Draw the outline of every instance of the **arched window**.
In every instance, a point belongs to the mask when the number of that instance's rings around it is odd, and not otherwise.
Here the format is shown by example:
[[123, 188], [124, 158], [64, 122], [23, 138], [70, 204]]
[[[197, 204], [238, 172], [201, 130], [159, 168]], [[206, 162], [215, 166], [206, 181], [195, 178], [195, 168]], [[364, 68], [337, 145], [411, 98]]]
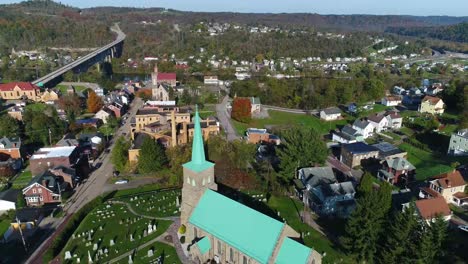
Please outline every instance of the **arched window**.
[[248, 260], [246, 256], [243, 256], [243, 264], [248, 264]]
[[190, 184], [190, 179], [191, 178], [187, 177], [187, 184]]
[[194, 230], [194, 238], [197, 238], [198, 237], [198, 233], [196, 228], [194, 226], [193, 232]]
[[230, 248], [230, 261], [233, 262], [234, 261], [233, 248]]
[[222, 254], [222, 249], [221, 242], [219, 239], [217, 242], [218, 254], [222, 255], [220, 254]]

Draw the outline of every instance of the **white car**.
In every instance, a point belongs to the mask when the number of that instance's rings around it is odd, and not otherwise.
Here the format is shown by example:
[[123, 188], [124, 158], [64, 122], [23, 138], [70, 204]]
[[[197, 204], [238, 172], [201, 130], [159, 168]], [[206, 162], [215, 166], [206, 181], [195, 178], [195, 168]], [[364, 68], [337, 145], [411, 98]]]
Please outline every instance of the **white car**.
[[128, 180], [119, 180], [114, 183], [116, 184], [124, 184], [128, 183]]
[[468, 232], [468, 225], [462, 225], [458, 226], [459, 229], [463, 231]]

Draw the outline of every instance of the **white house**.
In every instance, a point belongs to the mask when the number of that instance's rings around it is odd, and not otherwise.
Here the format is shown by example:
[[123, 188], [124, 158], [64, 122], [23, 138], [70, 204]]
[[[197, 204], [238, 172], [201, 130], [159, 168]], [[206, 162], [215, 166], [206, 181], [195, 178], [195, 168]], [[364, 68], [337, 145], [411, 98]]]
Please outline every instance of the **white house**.
[[19, 191], [20, 190], [10, 189], [6, 191], [0, 193], [0, 215], [1, 215], [9, 210], [15, 210], [16, 208], [15, 204], [16, 204], [17, 199]]
[[383, 98], [382, 97], [381, 104], [388, 107], [391, 106], [396, 106], [401, 104], [402, 102], [402, 98], [399, 96], [387, 96]]
[[385, 131], [389, 126], [389, 120], [385, 115], [381, 114], [373, 114], [368, 117], [368, 122], [369, 122], [374, 126], [375, 130], [375, 132], [380, 133], [378, 132]]
[[336, 120], [340, 118], [341, 116], [341, 111], [339, 108], [335, 107], [330, 107], [332, 108], [327, 108], [320, 111], [320, 118], [327, 121]]
[[403, 119], [401, 115], [397, 112], [393, 111], [390, 111], [386, 113], [386, 117], [389, 121], [388, 120], [388, 125], [390, 129], [397, 130], [401, 128], [402, 127]]
[[251, 113], [257, 113], [261, 111], [261, 102], [259, 97], [250, 97], [251, 107]]
[[108, 119], [113, 113], [113, 112], [105, 107], [104, 107], [96, 113], [94, 117], [97, 119], [100, 119], [105, 124], [107, 123]]
[[373, 135], [374, 127], [374, 125], [369, 122], [365, 120], [357, 119], [353, 124], [352, 128], [356, 130], [357, 132], [358, 133], [363, 136], [364, 140], [365, 139]]
[[204, 84], [209, 85], [218, 85], [219, 81], [218, 82], [218, 77], [216, 76], [204, 76]]

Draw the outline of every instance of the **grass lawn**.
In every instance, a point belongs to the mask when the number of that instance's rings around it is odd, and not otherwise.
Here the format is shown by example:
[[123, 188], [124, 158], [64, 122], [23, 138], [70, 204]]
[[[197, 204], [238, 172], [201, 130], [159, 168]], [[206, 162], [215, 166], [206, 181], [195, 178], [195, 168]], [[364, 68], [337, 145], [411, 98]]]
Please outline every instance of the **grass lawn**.
[[[67, 94], [67, 88], [70, 86], [66, 85], [57, 85], [56, 88], [61, 91], [62, 94]], [[76, 92], [82, 91], [87, 89], [87, 87], [85, 86], [74, 86]]]
[[400, 132], [401, 132], [407, 136], [410, 137], [413, 135], [414, 135], [415, 132], [411, 129], [406, 127], [402, 127], [400, 128]]
[[383, 132], [381, 133], [391, 137], [393, 140], [397, 141], [401, 139], [401, 137], [393, 132], [389, 131], [385, 131], [387, 132]]
[[30, 104], [26, 105], [25, 109], [29, 109], [35, 112], [42, 112], [46, 109], [47, 105], [43, 103], [32, 103], [34, 104]]
[[3, 234], [9, 229], [11, 221], [9, 220], [4, 220], [0, 221], [0, 237], [3, 237]]
[[[163, 256], [160, 258], [163, 259], [163, 263], [177, 264], [181, 263], [177, 255], [177, 253], [173, 247], [167, 244], [159, 242], [155, 242], [154, 244], [139, 250], [135, 253], [132, 259], [134, 263], [149, 263], [156, 260], [159, 256]], [[116, 262], [123, 264], [128, 264], [128, 257]], [[148, 257], [147, 254], [149, 249], [153, 249], [153, 257]]]
[[31, 180], [32, 178], [32, 172], [27, 169], [26, 169], [13, 181], [12, 186], [13, 188], [18, 189], [24, 188]]
[[326, 122], [321, 120], [317, 117], [303, 114], [298, 114], [269, 110], [270, 117], [265, 119], [252, 119], [250, 123], [246, 124], [234, 121], [232, 121], [235, 128], [237, 132], [241, 135], [245, 135], [245, 131], [250, 127], [259, 128], [263, 128], [268, 125], [282, 125], [286, 126], [291, 125], [305, 125], [303, 126], [314, 128], [322, 134], [327, 134], [330, 130], [334, 130], [339, 126], [343, 126], [347, 124], [347, 120], [330, 121]]
[[[305, 244], [322, 254], [326, 251], [326, 255], [323, 259], [323, 263], [337, 263], [347, 259], [346, 255], [342, 252], [338, 250], [336, 245], [327, 238], [311, 227], [300, 220], [297, 210], [301, 210], [303, 207], [302, 203], [288, 197], [271, 197], [268, 203], [269, 207], [280, 212], [281, 217], [283, 217], [292, 228], [298, 232], [308, 232], [311, 234], [305, 236], [304, 239]], [[340, 231], [343, 227], [339, 227]]]
[[[72, 256], [76, 254], [77, 257], [84, 261], [88, 259], [88, 250], [94, 260], [98, 263], [103, 263], [134, 249], [164, 233], [171, 224], [171, 221], [156, 220], [152, 220], [134, 215], [129, 211], [126, 206], [118, 204], [102, 204], [94, 209], [81, 223], [62, 251], [60, 256], [64, 257], [66, 251], [70, 251]], [[149, 224], [156, 226], [158, 230], [144, 237], [144, 232]], [[108, 253], [100, 256], [98, 260], [96, 258], [100, 248], [103, 252], [107, 249]], [[73, 258], [73, 261], [69, 260], [64, 263], [75, 263], [77, 258]], [[98, 250], [93, 250], [93, 244], [98, 244]], [[110, 240], [114, 240], [115, 246], [110, 246]], [[89, 240], [87, 232], [91, 232], [91, 240]], [[133, 241], [130, 240], [131, 236], [133, 236]]]
[[364, 111], [359, 111], [358, 113], [358, 117], [361, 118], [369, 116], [370, 114], [382, 112], [387, 110], [392, 109], [392, 107], [388, 107], [384, 105], [380, 104], [374, 104], [373, 107], [373, 109]]
[[113, 197], [115, 198], [125, 196], [131, 195], [135, 195], [146, 192], [155, 191], [156, 191], [162, 188], [161, 187], [159, 184], [148, 184], [150, 185], [145, 185], [137, 188], [124, 190], [120, 190], [114, 193]]
[[446, 125], [441, 131], [440, 129], [440, 133], [446, 135], [451, 136], [453, 132], [454, 133], [457, 130], [458, 126], [459, 125], [452, 124], [448, 124], [450, 125]]
[[115, 199], [130, 204], [134, 211], [140, 214], [144, 215], [162, 217], [166, 217], [175, 215], [179, 214], [178, 209], [176, 205], [176, 200], [179, 196], [179, 205], [181, 200], [181, 190], [173, 190], [171, 191], [153, 192], [131, 196], [123, 197]]
[[200, 117], [203, 119], [205, 119], [210, 116], [216, 116], [216, 112], [215, 111], [211, 111], [201, 110], [200, 112], [199, 110]]
[[421, 181], [433, 176], [453, 170], [448, 160], [443, 160], [437, 157], [430, 152], [422, 150], [418, 148], [412, 146], [406, 143], [402, 143], [399, 147], [403, 150], [408, 152], [408, 159], [416, 168], [416, 179]]

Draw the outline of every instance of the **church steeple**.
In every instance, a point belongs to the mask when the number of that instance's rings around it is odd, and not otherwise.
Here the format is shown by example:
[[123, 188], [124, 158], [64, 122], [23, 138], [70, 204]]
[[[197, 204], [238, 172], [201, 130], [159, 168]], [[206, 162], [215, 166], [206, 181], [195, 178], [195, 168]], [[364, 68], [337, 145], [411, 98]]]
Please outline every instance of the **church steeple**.
[[206, 160], [205, 155], [204, 145], [202, 131], [200, 123], [200, 119], [197, 106], [196, 108], [194, 119], [194, 132], [192, 146], [192, 152], [191, 161], [182, 165], [186, 168], [191, 170], [195, 172], [200, 172], [205, 170], [215, 165], [214, 164]]

